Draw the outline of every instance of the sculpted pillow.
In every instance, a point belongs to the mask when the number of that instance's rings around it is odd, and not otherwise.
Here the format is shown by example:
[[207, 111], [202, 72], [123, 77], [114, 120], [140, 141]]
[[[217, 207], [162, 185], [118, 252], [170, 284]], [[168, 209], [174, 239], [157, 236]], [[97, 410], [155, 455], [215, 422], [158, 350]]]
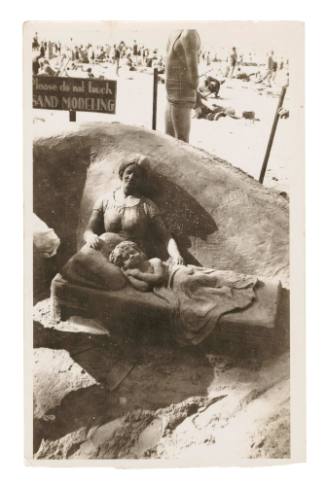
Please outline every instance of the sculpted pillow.
[[108, 257], [113, 248], [123, 239], [117, 235], [105, 233], [99, 237], [105, 242], [101, 250], [94, 250], [87, 244], [82, 247], [77, 253], [70, 258], [63, 268], [61, 272], [64, 278], [73, 283], [85, 286], [106, 290], [119, 290], [123, 288], [128, 284], [127, 280], [119, 267], [109, 262]]

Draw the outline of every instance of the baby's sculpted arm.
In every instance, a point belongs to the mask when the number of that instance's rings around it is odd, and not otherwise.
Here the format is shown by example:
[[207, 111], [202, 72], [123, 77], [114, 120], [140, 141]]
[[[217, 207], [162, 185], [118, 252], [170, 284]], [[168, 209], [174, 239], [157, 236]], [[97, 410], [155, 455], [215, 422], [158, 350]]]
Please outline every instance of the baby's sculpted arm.
[[150, 290], [150, 285], [146, 282], [137, 278], [136, 278], [127, 272], [123, 272], [130, 283], [135, 289], [144, 292], [146, 292]]
[[166, 279], [167, 271], [166, 267], [163, 263], [159, 258], [154, 258], [149, 261], [154, 272], [145, 272], [138, 269], [132, 269], [125, 272], [128, 278], [131, 277], [133, 278], [151, 285], [151, 286], [160, 285]]

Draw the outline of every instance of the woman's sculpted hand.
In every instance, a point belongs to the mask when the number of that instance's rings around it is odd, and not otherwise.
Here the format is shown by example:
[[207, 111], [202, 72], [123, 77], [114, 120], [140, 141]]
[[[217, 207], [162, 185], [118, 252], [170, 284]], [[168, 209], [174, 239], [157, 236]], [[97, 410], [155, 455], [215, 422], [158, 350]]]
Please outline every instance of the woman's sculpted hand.
[[94, 234], [90, 235], [88, 235], [87, 240], [87, 242], [91, 248], [98, 250], [102, 247], [104, 243], [103, 240], [100, 239], [98, 235]]
[[184, 265], [184, 261], [182, 256], [181, 255], [177, 255], [173, 257], [173, 263], [176, 265]]

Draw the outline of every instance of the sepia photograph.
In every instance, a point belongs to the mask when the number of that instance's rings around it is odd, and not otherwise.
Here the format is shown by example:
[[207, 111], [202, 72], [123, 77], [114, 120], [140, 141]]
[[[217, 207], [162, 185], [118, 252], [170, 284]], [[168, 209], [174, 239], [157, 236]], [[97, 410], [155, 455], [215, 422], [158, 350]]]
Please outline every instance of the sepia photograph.
[[25, 456], [33, 465], [78, 464], [143, 467], [283, 464], [305, 460], [304, 410], [291, 373], [293, 359], [300, 359], [304, 352], [294, 335], [295, 320], [299, 334], [304, 332], [303, 291], [303, 215], [297, 203], [303, 192], [304, 166], [304, 24], [300, 22], [202, 21], [147, 21], [57, 22], [33, 21], [24, 23], [24, 144], [25, 300]]

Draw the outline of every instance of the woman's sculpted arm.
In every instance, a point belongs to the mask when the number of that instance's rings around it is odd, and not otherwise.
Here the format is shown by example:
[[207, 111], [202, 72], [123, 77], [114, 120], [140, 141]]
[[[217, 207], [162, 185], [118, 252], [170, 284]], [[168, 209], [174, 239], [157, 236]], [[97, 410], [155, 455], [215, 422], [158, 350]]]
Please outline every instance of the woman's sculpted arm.
[[96, 202], [96, 203], [93, 209], [85, 231], [83, 236], [86, 243], [88, 243], [91, 248], [95, 249], [99, 249], [103, 246], [103, 241], [99, 237], [100, 234], [103, 233], [104, 228], [104, 219], [103, 204], [103, 200], [101, 199]]
[[175, 240], [169, 233], [166, 228], [165, 224], [160, 216], [156, 216], [152, 221], [153, 226], [158, 239], [164, 243], [166, 247], [168, 254], [171, 258], [174, 264], [183, 265], [183, 258], [180, 253], [177, 244]]

